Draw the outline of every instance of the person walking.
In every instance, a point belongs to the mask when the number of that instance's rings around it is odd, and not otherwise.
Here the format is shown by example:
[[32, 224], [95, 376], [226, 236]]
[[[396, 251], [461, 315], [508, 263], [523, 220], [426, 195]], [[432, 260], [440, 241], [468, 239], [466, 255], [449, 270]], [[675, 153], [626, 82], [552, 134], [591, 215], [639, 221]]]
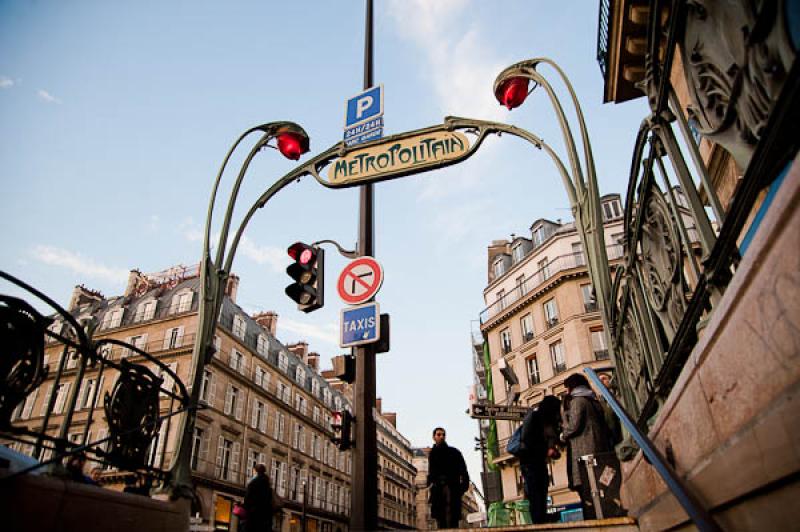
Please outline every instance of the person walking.
[[247, 484], [243, 507], [244, 506], [245, 511], [244, 520], [244, 527], [239, 527], [246, 532], [271, 532], [273, 521], [273, 493], [269, 478], [266, 474], [266, 468], [264, 464], [255, 464], [254, 469], [255, 477]]
[[436, 427], [433, 432], [434, 445], [429, 455], [429, 468], [427, 480], [427, 484], [430, 488], [430, 500], [432, 517], [437, 521], [438, 529], [458, 527], [461, 515], [462, 496], [469, 488], [469, 478], [465, 462], [461, 453], [457, 448], [449, 446], [446, 442], [446, 432], [442, 427]]
[[602, 406], [589, 386], [586, 378], [580, 374], [571, 374], [564, 382], [570, 397], [569, 406], [564, 410], [562, 438], [569, 444], [569, 465], [570, 485], [580, 496], [584, 519], [596, 519], [596, 511], [585, 466], [580, 463], [581, 456], [612, 452], [611, 438], [605, 420]]
[[536, 409], [528, 413], [523, 421], [520, 439], [522, 445], [519, 455], [520, 466], [524, 482], [524, 491], [529, 504], [531, 517], [534, 524], [547, 523], [547, 496], [550, 478], [547, 465], [548, 459], [557, 459], [561, 456], [557, 448], [560, 423], [561, 402], [556, 396], [546, 396]]

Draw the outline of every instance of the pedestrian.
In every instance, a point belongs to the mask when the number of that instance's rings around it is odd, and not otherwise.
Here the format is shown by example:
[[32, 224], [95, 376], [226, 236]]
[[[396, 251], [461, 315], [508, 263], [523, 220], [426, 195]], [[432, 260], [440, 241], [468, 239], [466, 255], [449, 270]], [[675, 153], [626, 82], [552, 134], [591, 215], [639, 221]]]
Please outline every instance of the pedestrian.
[[531, 517], [534, 524], [547, 523], [547, 496], [550, 480], [547, 464], [548, 460], [560, 458], [560, 453], [557, 447], [560, 427], [560, 416], [561, 402], [556, 396], [546, 396], [535, 410], [528, 413], [523, 422], [521, 436], [521, 451], [519, 455], [521, 471], [523, 477], [525, 494], [529, 503]]
[[73, 481], [86, 484], [97, 485], [97, 482], [85, 474], [84, 470], [87, 459], [86, 454], [81, 451], [70, 456], [66, 465], [68, 476]]
[[265, 465], [259, 463], [254, 466], [255, 477], [248, 483], [243, 506], [245, 510], [244, 523], [244, 532], [271, 532], [273, 521], [273, 493], [269, 478], [266, 474], [266, 469]]
[[569, 444], [569, 463], [570, 488], [576, 490], [580, 496], [584, 519], [596, 519], [596, 511], [585, 466], [580, 461], [582, 456], [613, 452], [611, 441], [605, 420], [602, 406], [589, 386], [586, 378], [580, 374], [571, 374], [564, 382], [570, 396], [569, 407], [564, 410], [562, 438]]
[[442, 427], [436, 427], [433, 432], [434, 445], [429, 454], [429, 466], [427, 484], [430, 488], [431, 515], [437, 522], [438, 528], [455, 528], [459, 526], [461, 511], [462, 496], [469, 488], [469, 478], [465, 462], [461, 453], [457, 448], [449, 446], [446, 442], [446, 432]]

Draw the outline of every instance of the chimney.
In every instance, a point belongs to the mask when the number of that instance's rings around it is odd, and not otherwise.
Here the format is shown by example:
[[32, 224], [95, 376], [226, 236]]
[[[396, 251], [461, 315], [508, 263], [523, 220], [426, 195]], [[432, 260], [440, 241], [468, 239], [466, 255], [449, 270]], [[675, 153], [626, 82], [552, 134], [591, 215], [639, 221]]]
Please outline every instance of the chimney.
[[143, 290], [138, 293], [142, 293], [148, 289], [150, 283], [146, 276], [137, 269], [130, 270], [128, 281], [123, 296], [127, 297], [137, 292], [137, 288], [144, 284]]
[[264, 312], [258, 313], [252, 316], [257, 323], [274, 337], [276, 336], [278, 316], [277, 312], [271, 311]]
[[378, 397], [377, 399], [376, 397], [376, 405], [375, 407], [378, 413], [381, 414], [382, 412], [382, 398]]
[[388, 422], [395, 428], [397, 428], [396, 422], [397, 420], [397, 413], [393, 412], [388, 412], [384, 414], [383, 415], [384, 419]]
[[306, 341], [301, 341], [294, 344], [289, 344], [286, 346], [288, 350], [295, 354], [299, 358], [304, 361], [306, 361], [308, 354], [308, 345]]
[[315, 352], [309, 352], [306, 359], [304, 362], [316, 372], [319, 373], [319, 363], [320, 355]]
[[236, 274], [230, 274], [227, 280], [225, 288], [225, 293], [235, 304], [240, 279]]
[[98, 291], [91, 290], [82, 285], [76, 285], [73, 291], [68, 308], [69, 311], [74, 310], [86, 304], [100, 301], [103, 299], [103, 295]]

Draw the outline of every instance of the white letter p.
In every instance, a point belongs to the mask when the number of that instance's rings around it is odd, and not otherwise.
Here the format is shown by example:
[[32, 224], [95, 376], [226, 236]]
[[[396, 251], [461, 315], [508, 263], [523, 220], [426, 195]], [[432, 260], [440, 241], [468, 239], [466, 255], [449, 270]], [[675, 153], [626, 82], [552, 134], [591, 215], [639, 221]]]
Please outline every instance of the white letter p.
[[357, 101], [356, 116], [357, 119], [360, 119], [366, 110], [372, 106], [374, 100], [372, 96], [365, 96]]

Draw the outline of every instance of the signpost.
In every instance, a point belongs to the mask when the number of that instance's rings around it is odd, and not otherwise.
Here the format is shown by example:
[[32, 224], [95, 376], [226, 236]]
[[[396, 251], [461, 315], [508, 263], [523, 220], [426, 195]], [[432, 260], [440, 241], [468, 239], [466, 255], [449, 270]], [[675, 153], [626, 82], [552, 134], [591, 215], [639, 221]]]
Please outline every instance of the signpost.
[[379, 85], [367, 89], [363, 92], [349, 99], [346, 105], [344, 139], [347, 146], [355, 145], [367, 141], [381, 138], [383, 131], [383, 86]]
[[349, 263], [342, 271], [337, 282], [337, 291], [341, 299], [347, 304], [356, 305], [366, 302], [373, 298], [379, 290], [383, 281], [383, 269], [373, 257], [363, 256]]
[[499, 420], [522, 421], [530, 410], [529, 408], [525, 407], [505, 405], [474, 403], [471, 409], [471, 417], [474, 419], [492, 419]]
[[341, 313], [340, 346], [343, 348], [378, 342], [380, 336], [380, 314], [379, 305], [376, 301], [359, 306], [343, 309]]

